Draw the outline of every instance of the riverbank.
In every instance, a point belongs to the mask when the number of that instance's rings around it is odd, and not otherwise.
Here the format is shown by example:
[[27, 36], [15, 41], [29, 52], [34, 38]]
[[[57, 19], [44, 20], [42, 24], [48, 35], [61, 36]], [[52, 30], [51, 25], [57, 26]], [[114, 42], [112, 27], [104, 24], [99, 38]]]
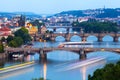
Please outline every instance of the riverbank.
[[0, 53], [0, 59], [3, 59], [8, 57], [9, 56], [5, 53]]

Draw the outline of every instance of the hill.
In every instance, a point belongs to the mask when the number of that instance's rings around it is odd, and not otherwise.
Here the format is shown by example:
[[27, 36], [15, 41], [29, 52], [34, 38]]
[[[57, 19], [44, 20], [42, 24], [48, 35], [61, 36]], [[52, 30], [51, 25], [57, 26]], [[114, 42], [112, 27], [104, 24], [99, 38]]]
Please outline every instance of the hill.
[[111, 18], [115, 18], [119, 16], [120, 16], [120, 8], [112, 9], [114, 8], [105, 8], [107, 9], [101, 8], [103, 9], [99, 8], [101, 9], [92, 9], [82, 10], [78, 10], [64, 11], [54, 15], [57, 16], [61, 16], [70, 15], [74, 16], [79, 17], [89, 16], [99, 18], [104, 18], [108, 17]]

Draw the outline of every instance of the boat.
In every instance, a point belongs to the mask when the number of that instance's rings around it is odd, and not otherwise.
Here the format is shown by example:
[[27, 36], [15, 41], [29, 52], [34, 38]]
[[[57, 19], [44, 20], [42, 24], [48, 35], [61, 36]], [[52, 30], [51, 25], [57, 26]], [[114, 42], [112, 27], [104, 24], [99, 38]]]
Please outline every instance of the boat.
[[12, 57], [15, 58], [21, 58], [25, 55], [21, 54], [13, 54]]
[[60, 43], [58, 46], [58, 48], [62, 48], [66, 46], [64, 45], [91, 45], [93, 43], [91, 42], [62, 42], [64, 43]]
[[35, 62], [33, 61], [29, 62], [27, 62], [20, 64], [12, 66], [4, 67], [6, 68], [0, 68], [0, 74], [3, 73], [11, 72], [14, 71], [26, 68], [31, 66], [34, 65]]

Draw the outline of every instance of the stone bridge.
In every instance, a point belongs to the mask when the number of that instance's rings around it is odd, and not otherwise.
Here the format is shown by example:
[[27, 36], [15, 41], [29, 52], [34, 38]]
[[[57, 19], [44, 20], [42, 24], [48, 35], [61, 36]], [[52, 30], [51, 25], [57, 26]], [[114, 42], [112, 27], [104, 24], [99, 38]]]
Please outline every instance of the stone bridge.
[[106, 51], [115, 52], [120, 54], [120, 48], [88, 48], [90, 47], [86, 48], [88, 47], [82, 48], [74, 48], [70, 47], [62, 48], [55, 47], [57, 48], [5, 48], [6, 53], [9, 53], [7, 54], [14, 52], [23, 52], [23, 54], [30, 53], [34, 53], [32, 52], [37, 53], [39, 53], [41, 61], [42, 60], [47, 60], [47, 53], [53, 51], [58, 50], [63, 51], [61, 50], [65, 51], [68, 51], [77, 53], [79, 55], [79, 59], [86, 59], [87, 58], [86, 54], [90, 52], [102, 51]]
[[103, 37], [107, 35], [111, 36], [112, 38], [113, 36], [113, 41], [116, 42], [118, 42], [118, 38], [120, 37], [120, 34], [114, 33], [52, 33], [54, 34], [39, 34], [33, 35], [34, 39], [37, 40], [38, 40], [44, 35], [47, 37], [47, 36], [50, 37], [51, 41], [55, 41], [55, 38], [59, 36], [60, 36], [64, 37], [66, 41], [70, 41], [71, 37], [75, 35], [79, 36], [80, 38], [81, 36], [82, 41], [86, 41], [87, 37], [92, 36], [96, 36], [98, 40], [98, 42], [102, 42]]

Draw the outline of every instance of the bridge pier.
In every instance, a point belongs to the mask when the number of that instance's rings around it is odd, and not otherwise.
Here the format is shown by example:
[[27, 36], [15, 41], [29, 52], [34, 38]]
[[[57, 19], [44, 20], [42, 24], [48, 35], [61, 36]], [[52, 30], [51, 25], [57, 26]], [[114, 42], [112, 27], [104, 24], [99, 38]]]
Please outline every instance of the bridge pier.
[[43, 52], [45, 51], [41, 50], [40, 51], [39, 55], [40, 53], [39, 58], [39, 60], [42, 62], [46, 62], [47, 60], [47, 54]]
[[86, 41], [86, 37], [82, 37], [82, 40], [83, 42]]
[[118, 42], [118, 37], [116, 35], [114, 38], [113, 36], [113, 41], [116, 42]]
[[50, 37], [51, 41], [55, 41], [55, 39], [54, 34], [51, 34], [51, 39]]
[[70, 30], [70, 28], [67, 28], [66, 31], [68, 34]]
[[86, 54], [84, 50], [85, 49], [80, 49], [79, 55], [79, 59], [82, 60], [87, 58]]
[[66, 41], [70, 41], [70, 34], [68, 33], [66, 33], [65, 38]]
[[53, 28], [53, 32], [56, 32], [56, 28]]

